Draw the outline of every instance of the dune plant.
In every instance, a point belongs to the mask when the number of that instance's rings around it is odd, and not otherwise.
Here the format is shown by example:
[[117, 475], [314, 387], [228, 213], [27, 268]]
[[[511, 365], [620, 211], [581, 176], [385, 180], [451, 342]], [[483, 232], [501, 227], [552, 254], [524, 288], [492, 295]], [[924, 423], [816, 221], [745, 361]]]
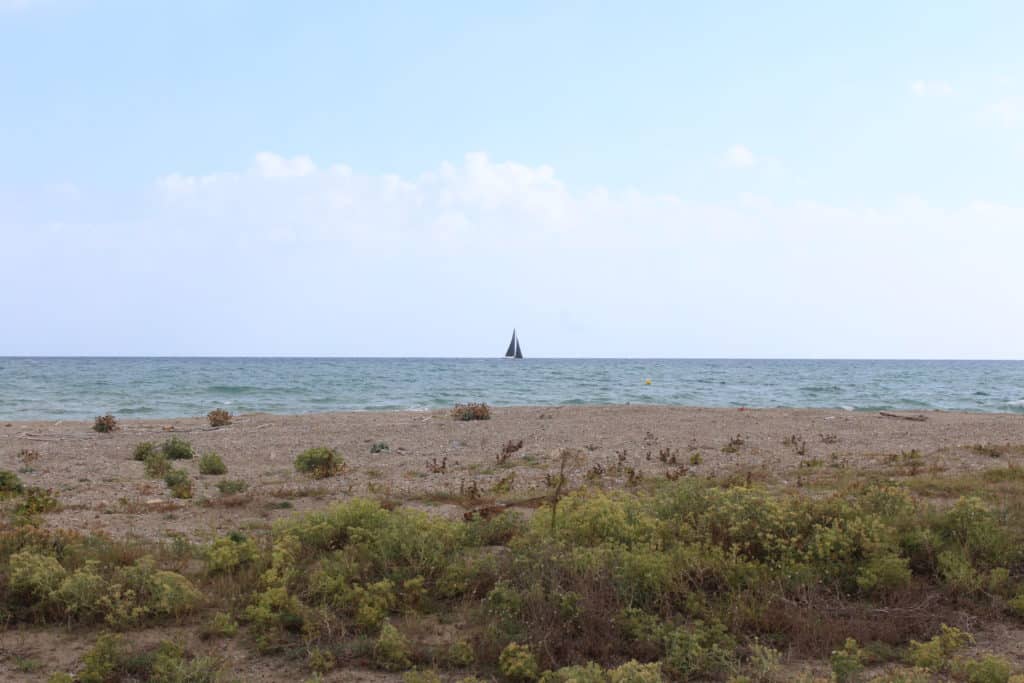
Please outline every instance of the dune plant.
[[211, 427], [218, 427], [230, 425], [232, 422], [233, 417], [231, 413], [224, 409], [219, 408], [210, 411], [207, 415], [208, 421]]
[[160, 449], [163, 455], [170, 460], [191, 459], [194, 457], [194, 451], [192, 445], [187, 441], [176, 436], [168, 439], [162, 444]]
[[222, 480], [217, 483], [217, 487], [221, 494], [226, 495], [232, 495], [244, 492], [248, 489], [248, 484], [242, 480]]
[[182, 469], [172, 469], [164, 475], [164, 481], [170, 490], [173, 497], [178, 498], [191, 498], [193, 491], [192, 481], [188, 474], [188, 472]]
[[227, 473], [227, 468], [220, 456], [216, 453], [212, 452], [201, 456], [199, 460], [199, 473], [205, 475], [221, 475]]
[[335, 449], [324, 447], [315, 447], [306, 450], [297, 456], [295, 462], [296, 470], [317, 479], [330, 477], [337, 473], [343, 465], [344, 461]]
[[491, 412], [489, 406], [485, 403], [468, 403], [466, 404], [457, 404], [452, 410], [452, 416], [455, 420], [462, 421], [487, 420], [491, 418]]
[[116, 431], [119, 428], [117, 419], [111, 414], [108, 414], [96, 417], [93, 426], [93, 430], [100, 433], [108, 433]]
[[153, 442], [145, 441], [137, 444], [133, 450], [133, 459], [137, 461], [144, 462], [149, 457], [158, 451], [157, 445]]

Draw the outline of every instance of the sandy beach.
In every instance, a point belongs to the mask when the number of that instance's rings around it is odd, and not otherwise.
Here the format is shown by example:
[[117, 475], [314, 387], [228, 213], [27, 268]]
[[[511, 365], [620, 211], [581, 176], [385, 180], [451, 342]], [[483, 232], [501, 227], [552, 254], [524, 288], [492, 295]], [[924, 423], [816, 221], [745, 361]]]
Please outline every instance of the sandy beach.
[[[45, 517], [50, 526], [158, 538], [179, 533], [198, 541], [238, 528], [266, 526], [271, 520], [355, 496], [379, 498], [428, 509], [447, 516], [460, 516], [467, 507], [498, 501], [529, 501], [547, 493], [545, 477], [559, 470], [562, 449], [574, 451], [567, 473], [572, 489], [588, 482], [616, 488], [641, 479], [670, 476], [727, 477], [736, 473], [781, 485], [798, 485], [848, 469], [890, 473], [907, 467], [950, 474], [1024, 463], [1024, 415], [937, 412], [899, 414], [924, 420], [881, 416], [877, 413], [813, 410], [752, 410], [635, 406], [497, 407], [488, 421], [454, 421], [448, 412], [360, 412], [296, 415], [240, 414], [227, 427], [211, 428], [204, 417], [154, 421], [122, 420], [118, 431], [108, 434], [93, 433], [91, 422], [0, 422], [0, 468], [18, 472], [25, 484], [54, 490], [62, 509]], [[162, 481], [145, 477], [143, 464], [132, 460], [133, 447], [144, 440], [159, 443], [173, 435], [190, 441], [198, 454], [217, 452], [229, 469], [224, 476], [200, 476], [196, 459], [177, 462], [194, 477], [195, 494], [191, 500], [172, 499]], [[296, 454], [315, 445], [338, 449], [346, 464], [340, 476], [314, 481], [294, 470]], [[249, 487], [245, 494], [223, 497], [215, 487], [221, 479], [244, 480]], [[506, 443], [522, 441], [523, 446], [500, 465], [497, 457]], [[387, 443], [386, 452], [371, 453], [372, 444]], [[913, 451], [920, 455], [911, 462], [899, 455]], [[991, 457], [985, 447], [993, 447], [1000, 457]], [[464, 495], [471, 486], [479, 496]]]

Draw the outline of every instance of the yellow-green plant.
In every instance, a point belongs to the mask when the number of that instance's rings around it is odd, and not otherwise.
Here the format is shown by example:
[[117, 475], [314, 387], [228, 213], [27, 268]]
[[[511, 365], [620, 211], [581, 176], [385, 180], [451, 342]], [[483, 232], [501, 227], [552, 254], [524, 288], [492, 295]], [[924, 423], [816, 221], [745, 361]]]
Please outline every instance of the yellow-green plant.
[[297, 456], [295, 462], [296, 471], [307, 474], [317, 479], [330, 477], [337, 473], [345, 463], [336, 450], [325, 447], [316, 447], [308, 449]]
[[373, 648], [373, 655], [375, 663], [384, 670], [395, 671], [406, 669], [411, 665], [409, 644], [406, 638], [391, 623], [385, 622], [381, 625], [380, 631]]
[[532, 681], [537, 679], [538, 673], [538, 663], [529, 646], [511, 642], [502, 651], [499, 658], [499, 668], [502, 674], [508, 678], [517, 681]]

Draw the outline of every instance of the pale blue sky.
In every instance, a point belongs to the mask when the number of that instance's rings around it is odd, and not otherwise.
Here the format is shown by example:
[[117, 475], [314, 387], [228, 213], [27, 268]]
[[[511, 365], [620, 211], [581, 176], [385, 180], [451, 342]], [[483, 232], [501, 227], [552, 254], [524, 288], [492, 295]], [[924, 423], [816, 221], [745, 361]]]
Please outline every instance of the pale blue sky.
[[527, 353], [557, 356], [930, 357], [1024, 358], [1024, 47], [1024, 3], [759, 3], [385, 3], [105, 2], [101, 0], [0, 0], [0, 243], [6, 256], [0, 269], [0, 354], [335, 355], [488, 355], [501, 353], [511, 326], [519, 326]]

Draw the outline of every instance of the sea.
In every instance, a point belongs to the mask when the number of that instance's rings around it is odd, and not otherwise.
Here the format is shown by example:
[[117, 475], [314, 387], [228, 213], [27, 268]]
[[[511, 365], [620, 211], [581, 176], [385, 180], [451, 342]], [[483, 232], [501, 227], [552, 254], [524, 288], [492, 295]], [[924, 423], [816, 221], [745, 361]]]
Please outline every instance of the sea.
[[216, 407], [239, 413], [261, 412], [286, 414], [331, 411], [383, 411], [445, 409], [459, 402], [485, 402], [493, 406], [613, 404], [668, 405], [720, 407], [807, 407], [857, 411], [898, 410], [949, 410], [1024, 414], [1024, 361], [591, 359], [273, 358], [52, 358], [0, 357], [0, 421], [90, 419], [108, 412], [122, 418], [166, 418], [204, 415]]

